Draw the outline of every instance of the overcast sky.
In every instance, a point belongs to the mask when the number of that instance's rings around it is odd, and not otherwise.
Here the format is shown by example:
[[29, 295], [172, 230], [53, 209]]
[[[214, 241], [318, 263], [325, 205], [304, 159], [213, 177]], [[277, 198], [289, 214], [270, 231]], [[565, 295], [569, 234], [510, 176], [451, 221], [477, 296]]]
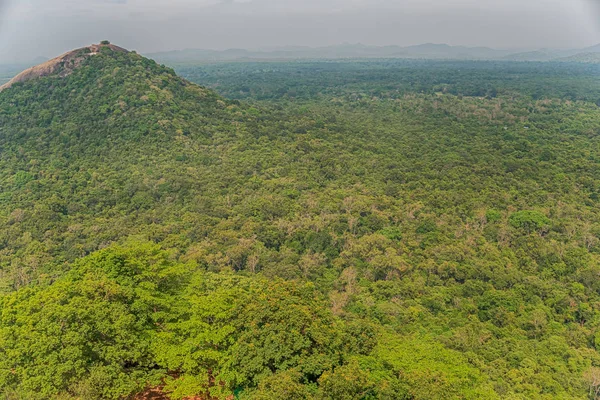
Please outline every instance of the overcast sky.
[[157, 51], [187, 48], [223, 49], [232, 47], [253, 49], [291, 45], [322, 46], [346, 42], [379, 45], [410, 45], [430, 42], [472, 46], [486, 46], [498, 48], [583, 47], [600, 43], [600, 0], [0, 0], [0, 63], [29, 60], [39, 56], [51, 57], [68, 50], [107, 39], [116, 44], [145, 53]]

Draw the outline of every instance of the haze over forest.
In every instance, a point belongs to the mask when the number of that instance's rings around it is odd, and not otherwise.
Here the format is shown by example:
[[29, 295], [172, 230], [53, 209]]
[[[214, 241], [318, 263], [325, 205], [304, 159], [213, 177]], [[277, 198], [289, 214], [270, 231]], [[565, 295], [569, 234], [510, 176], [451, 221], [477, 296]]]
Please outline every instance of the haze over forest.
[[600, 43], [599, 8], [596, 0], [532, 0], [525, 2], [513, 0], [499, 2], [490, 0], [435, 0], [426, 3], [414, 0], [343, 0], [203, 0], [199, 1], [177, 0], [166, 2], [155, 0], [0, 0], [0, 64], [32, 61], [37, 57], [48, 57], [107, 38], [126, 47], [144, 53], [190, 48], [223, 49], [232, 48], [261, 49], [292, 45], [317, 47], [346, 43], [362, 43], [368, 45], [392, 45], [405, 46], [426, 43], [447, 43], [451, 45], [478, 46], [517, 50], [530, 50], [542, 48], [582, 48]]

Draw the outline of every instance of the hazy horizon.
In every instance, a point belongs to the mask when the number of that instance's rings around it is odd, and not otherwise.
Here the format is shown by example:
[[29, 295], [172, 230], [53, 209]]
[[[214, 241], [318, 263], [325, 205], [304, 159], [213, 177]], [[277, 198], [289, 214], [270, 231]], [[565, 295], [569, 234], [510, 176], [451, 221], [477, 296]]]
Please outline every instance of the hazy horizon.
[[69, 50], [107, 39], [118, 45], [144, 53], [188, 49], [210, 49], [221, 50], [235, 48], [255, 50], [291, 46], [318, 47], [348, 43], [382, 46], [390, 45], [405, 46], [432, 43], [501, 49], [524, 50], [543, 48], [583, 48], [600, 43], [600, 2], [596, 0], [573, 0], [568, 2], [555, 0], [505, 1], [500, 4], [491, 0], [434, 0], [425, 5], [417, 0], [210, 0], [172, 0], [167, 4], [157, 0], [0, 0], [0, 63], [25, 62], [41, 56], [50, 58]]

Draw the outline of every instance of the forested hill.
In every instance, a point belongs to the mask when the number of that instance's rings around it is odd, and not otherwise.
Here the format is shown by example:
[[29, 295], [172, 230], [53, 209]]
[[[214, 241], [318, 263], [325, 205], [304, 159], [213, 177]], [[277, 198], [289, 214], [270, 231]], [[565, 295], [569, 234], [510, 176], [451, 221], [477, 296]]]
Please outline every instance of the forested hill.
[[[4, 249], [1, 262], [20, 267], [3, 269], [4, 288], [17, 288], [41, 277], [49, 279], [60, 271], [55, 268], [99, 248], [123, 235], [143, 230], [139, 218], [145, 214], [145, 225], [151, 222], [147, 213], [167, 212], [158, 203], [178, 211], [209, 179], [213, 191], [222, 184], [215, 176], [203, 177], [204, 170], [220, 162], [217, 147], [233, 141], [237, 135], [244, 135], [246, 125], [257, 120], [249, 111], [223, 99], [214, 93], [177, 77], [172, 71], [134, 53], [117, 52], [105, 47], [101, 53], [92, 57], [66, 77], [50, 76], [22, 83], [0, 92], [0, 145], [2, 149], [0, 164], [2, 191], [3, 222], [8, 228], [2, 230]], [[31, 240], [46, 244], [28, 255], [25, 249], [29, 244], [17, 245], [23, 234], [31, 235]], [[13, 262], [21, 257], [21, 250], [25, 258], [31, 256], [35, 267]], [[197, 201], [192, 207], [203, 207]]]
[[[174, 72], [134, 53], [117, 51], [106, 45], [69, 70], [15, 84], [0, 93], [0, 394], [7, 399], [127, 399], [151, 391], [167, 398], [233, 399], [590, 399], [598, 394], [600, 374], [600, 164], [600, 110], [588, 97], [535, 96], [518, 92], [518, 84], [484, 97], [412, 90], [405, 85], [400, 93], [380, 75], [381, 83], [395, 96], [355, 94], [369, 85], [369, 71], [360, 71], [339, 88], [295, 101], [236, 102], [176, 76]], [[593, 78], [578, 73], [566, 79], [556, 91], [581, 88]]]

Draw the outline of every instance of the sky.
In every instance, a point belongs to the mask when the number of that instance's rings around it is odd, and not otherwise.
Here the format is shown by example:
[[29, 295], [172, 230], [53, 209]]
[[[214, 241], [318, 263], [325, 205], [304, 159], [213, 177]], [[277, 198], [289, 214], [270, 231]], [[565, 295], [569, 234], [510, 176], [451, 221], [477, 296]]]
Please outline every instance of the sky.
[[0, 0], [0, 63], [30, 61], [38, 57], [52, 57], [74, 48], [105, 40], [142, 53], [190, 48], [219, 49], [233, 48], [264, 49], [292, 45], [317, 47], [345, 43], [361, 43], [369, 45], [412, 45], [426, 43], [445, 43], [453, 45], [480, 46], [508, 49], [562, 48], [580, 48], [600, 43], [600, 0]]

